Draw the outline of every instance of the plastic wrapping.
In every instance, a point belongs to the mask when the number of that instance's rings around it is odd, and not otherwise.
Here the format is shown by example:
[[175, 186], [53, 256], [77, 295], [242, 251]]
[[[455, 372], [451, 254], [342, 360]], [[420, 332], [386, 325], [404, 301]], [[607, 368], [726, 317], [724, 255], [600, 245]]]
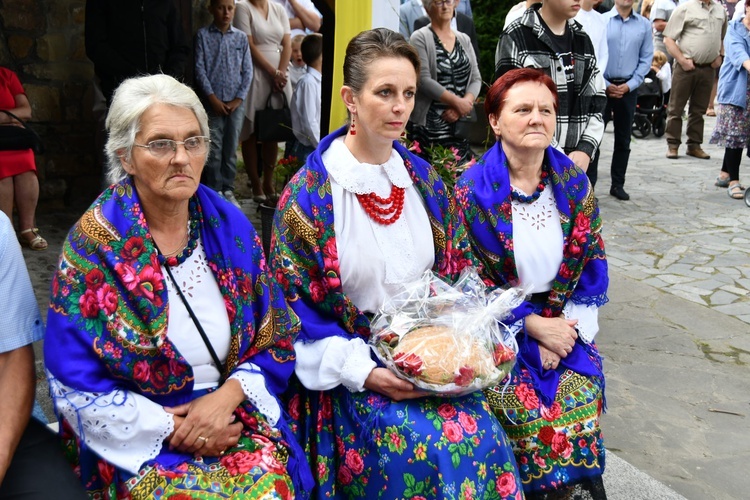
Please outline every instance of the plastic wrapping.
[[475, 268], [471, 267], [464, 270], [456, 283], [452, 287], [430, 271], [425, 272], [420, 280], [404, 285], [404, 290], [386, 301], [371, 322], [370, 344], [381, 362], [398, 376], [413, 383], [418, 388], [445, 395], [463, 395], [500, 383], [514, 366], [518, 349], [515, 338], [502, 322], [526, 297], [528, 291], [521, 287], [494, 290], [488, 293]]

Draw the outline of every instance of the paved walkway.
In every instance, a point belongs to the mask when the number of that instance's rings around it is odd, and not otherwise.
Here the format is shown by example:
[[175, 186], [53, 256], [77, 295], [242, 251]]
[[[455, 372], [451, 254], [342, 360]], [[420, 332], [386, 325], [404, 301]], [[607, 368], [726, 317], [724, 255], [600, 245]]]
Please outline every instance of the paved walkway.
[[[609, 169], [613, 139], [611, 126], [605, 134], [597, 189], [604, 225], [604, 238], [611, 272], [610, 303], [601, 310], [601, 331], [597, 340], [605, 357], [608, 411], [602, 422], [607, 449], [688, 498], [735, 499], [748, 498], [750, 448], [750, 208], [713, 185], [723, 158], [723, 150], [704, 143], [704, 149], [713, 157], [707, 161], [685, 156], [683, 144], [679, 160], [667, 160], [665, 138], [634, 139], [625, 187], [632, 199], [624, 203], [609, 195]], [[660, 498], [638, 488], [622, 498]], [[744, 157], [740, 178], [750, 183], [750, 160]], [[705, 137], [707, 142], [716, 119], [706, 118]], [[625, 467], [618, 476], [627, 477]]]
[[[605, 358], [608, 411], [602, 423], [609, 452], [606, 479], [609, 499], [746, 499], [750, 480], [747, 470], [750, 460], [750, 208], [713, 186], [724, 152], [705, 144], [712, 160], [699, 160], [683, 155], [676, 161], [665, 159], [666, 145], [664, 138], [634, 139], [626, 185], [632, 201], [621, 202], [609, 195], [609, 168], [613, 139], [610, 126], [604, 138], [598, 189], [611, 276], [610, 303], [602, 309], [599, 343]], [[62, 240], [80, 212], [47, 205], [40, 210], [38, 225], [51, 244], [48, 252], [24, 252], [41, 308], [46, 309], [50, 275], [54, 271]], [[258, 214], [251, 200], [242, 200], [244, 210], [259, 229]], [[741, 171], [750, 184], [750, 160], [745, 159]], [[43, 382], [37, 393], [50, 412]], [[706, 140], [711, 135], [714, 119], [706, 118]]]

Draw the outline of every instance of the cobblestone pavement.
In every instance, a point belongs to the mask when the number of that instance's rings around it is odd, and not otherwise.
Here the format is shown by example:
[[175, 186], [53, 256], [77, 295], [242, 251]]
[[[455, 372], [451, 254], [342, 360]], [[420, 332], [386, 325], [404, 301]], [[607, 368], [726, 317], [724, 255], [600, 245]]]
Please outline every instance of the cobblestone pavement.
[[[704, 150], [711, 155], [711, 160], [700, 160], [685, 155], [685, 144], [681, 146], [679, 160], [666, 159], [666, 140], [651, 135], [643, 139], [633, 138], [625, 188], [631, 196], [631, 201], [622, 202], [609, 195], [609, 165], [612, 157], [613, 137], [610, 125], [605, 135], [599, 169], [598, 196], [605, 227], [604, 237], [610, 266], [624, 272], [630, 277], [669, 293], [739, 319], [750, 324], [750, 209], [742, 201], [728, 198], [726, 189], [713, 186], [723, 160], [723, 148], [706, 144], [713, 129], [715, 118], [706, 117]], [[745, 157], [740, 168], [740, 178], [750, 182], [750, 159]]]

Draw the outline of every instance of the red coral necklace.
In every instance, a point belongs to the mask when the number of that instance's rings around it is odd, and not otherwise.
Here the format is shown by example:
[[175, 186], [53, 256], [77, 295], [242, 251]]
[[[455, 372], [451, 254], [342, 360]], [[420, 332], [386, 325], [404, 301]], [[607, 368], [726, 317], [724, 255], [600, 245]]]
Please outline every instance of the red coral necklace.
[[361, 205], [370, 218], [382, 225], [388, 225], [392, 224], [398, 220], [402, 213], [404, 205], [404, 197], [405, 189], [392, 184], [390, 196], [387, 198], [380, 197], [373, 192], [365, 194], [355, 194]]

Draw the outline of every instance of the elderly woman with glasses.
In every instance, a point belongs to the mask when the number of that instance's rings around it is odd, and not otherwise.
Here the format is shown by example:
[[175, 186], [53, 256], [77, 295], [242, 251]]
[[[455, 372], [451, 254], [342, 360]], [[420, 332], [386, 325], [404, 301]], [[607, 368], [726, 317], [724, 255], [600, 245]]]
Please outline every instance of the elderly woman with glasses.
[[467, 138], [456, 136], [457, 121], [473, 116], [474, 102], [481, 88], [481, 78], [476, 55], [468, 35], [452, 29], [451, 23], [458, 0], [422, 0], [431, 23], [415, 31], [410, 38], [410, 43], [416, 48], [421, 60], [421, 70], [419, 76], [419, 87], [408, 128], [412, 139], [418, 141], [424, 148], [439, 145], [455, 148], [462, 162], [470, 160], [473, 156]]
[[293, 498], [309, 488], [312, 478], [299, 446], [295, 443], [277, 399], [294, 369], [293, 343], [300, 321], [287, 307], [281, 291], [268, 277], [259, 238], [241, 211], [198, 182], [206, 161], [209, 132], [206, 113], [193, 91], [167, 75], [154, 75], [127, 80], [116, 90], [107, 120], [109, 176], [113, 184], [94, 202], [68, 234], [53, 282], [44, 351], [51, 391], [71, 458], [89, 495], [110, 498]]

